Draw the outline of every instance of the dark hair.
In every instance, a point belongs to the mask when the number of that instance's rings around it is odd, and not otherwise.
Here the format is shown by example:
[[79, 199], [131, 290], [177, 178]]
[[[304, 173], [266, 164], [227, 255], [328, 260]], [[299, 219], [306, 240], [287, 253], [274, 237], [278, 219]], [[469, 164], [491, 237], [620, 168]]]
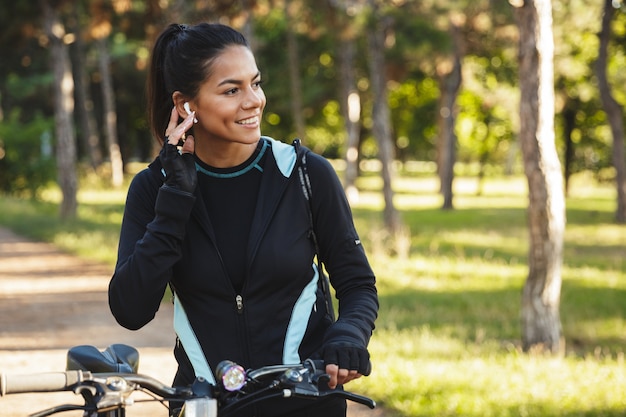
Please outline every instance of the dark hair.
[[218, 24], [201, 23], [196, 25], [170, 24], [158, 37], [153, 48], [147, 87], [148, 101], [148, 116], [151, 129], [156, 138], [162, 143], [164, 139], [164, 133], [169, 121], [172, 105], [172, 95], [176, 90], [189, 97], [194, 97], [198, 92], [200, 85], [210, 74], [212, 61], [229, 45], [238, 45], [249, 47], [248, 42], [242, 34], [229, 26]]

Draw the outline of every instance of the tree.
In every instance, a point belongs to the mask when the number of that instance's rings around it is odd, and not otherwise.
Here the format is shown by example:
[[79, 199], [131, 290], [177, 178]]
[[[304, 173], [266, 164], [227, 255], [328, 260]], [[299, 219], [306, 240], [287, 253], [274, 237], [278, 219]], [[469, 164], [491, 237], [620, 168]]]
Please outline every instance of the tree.
[[554, 105], [553, 62], [554, 44], [552, 32], [552, 9], [551, 0], [522, 0], [509, 2], [516, 7], [516, 15], [519, 32], [519, 66], [521, 97], [520, 108], [520, 139], [529, 194], [528, 218], [530, 239], [528, 276], [522, 293], [522, 343], [524, 351], [535, 349], [556, 353], [562, 350], [560, 313], [559, 313], [563, 241], [565, 224], [565, 201], [561, 170], [555, 143], [554, 122]]
[[357, 72], [356, 63], [357, 45], [356, 40], [359, 30], [355, 21], [356, 9], [359, 5], [353, 0], [329, 1], [330, 11], [330, 25], [337, 38], [336, 54], [339, 62], [339, 71], [341, 112], [343, 117], [347, 136], [344, 154], [346, 165], [344, 176], [344, 188], [349, 201], [354, 202], [358, 197], [358, 190], [356, 186], [356, 180], [358, 176], [359, 150], [361, 127], [361, 100], [357, 84]]
[[387, 89], [387, 81], [384, 58], [386, 27], [387, 22], [381, 17], [376, 0], [368, 0], [371, 8], [371, 27], [367, 34], [371, 87], [373, 98], [373, 108], [372, 113], [373, 125], [372, 129], [379, 148], [379, 157], [382, 165], [383, 193], [385, 205], [383, 213], [385, 226], [393, 237], [402, 230], [400, 216], [394, 205], [393, 199], [394, 193], [392, 187], [392, 165], [394, 154]]
[[450, 29], [452, 44], [452, 60], [443, 61], [449, 65], [440, 65], [438, 69], [440, 90], [439, 107], [439, 125], [438, 154], [437, 158], [441, 192], [444, 198], [443, 209], [453, 209], [453, 191], [454, 167], [456, 160], [457, 137], [455, 132], [456, 110], [456, 101], [462, 80], [462, 62], [463, 54], [462, 49], [459, 16], [454, 14], [450, 22]]
[[296, 135], [304, 140], [305, 138], [305, 121], [303, 113], [302, 83], [300, 73], [298, 44], [296, 26], [297, 28], [297, 11], [303, 6], [297, 2], [290, 1], [285, 3], [285, 14], [287, 26], [286, 28], [287, 46], [287, 61], [291, 99], [292, 116], [295, 124]]
[[605, 0], [604, 5], [601, 30], [599, 34], [599, 49], [598, 58], [596, 62], [596, 74], [598, 81], [601, 100], [609, 122], [613, 139], [612, 158], [616, 174], [615, 181], [617, 189], [617, 207], [615, 215], [616, 221], [620, 223], [626, 223], [626, 163], [624, 147], [625, 134], [624, 132], [623, 109], [613, 96], [607, 75], [608, 47], [611, 36], [611, 22], [615, 10], [613, 6], [616, 2], [612, 0]]
[[72, 120], [74, 105], [74, 85], [69, 54], [69, 49], [65, 43], [65, 29], [57, 10], [46, 0], [41, 0], [44, 27], [49, 43], [49, 58], [54, 76], [54, 101], [56, 144], [56, 152], [58, 175], [58, 182], [63, 196], [60, 208], [60, 218], [65, 219], [75, 218], [77, 210], [77, 194], [78, 184], [76, 168], [76, 152], [75, 137]]
[[114, 187], [120, 187], [123, 182], [123, 163], [119, 143], [117, 127], [117, 116], [111, 71], [110, 70], [110, 57], [107, 44], [107, 37], [100, 37], [95, 41], [98, 54], [99, 69], [101, 76], [101, 85], [103, 100], [104, 122], [105, 134], [107, 142], [111, 167], [111, 182]]
[[92, 15], [94, 19], [91, 29], [91, 34], [95, 40], [96, 49], [98, 53], [98, 63], [101, 80], [101, 85], [103, 101], [104, 125], [111, 167], [111, 182], [114, 187], [120, 187], [123, 182], [123, 163], [119, 143], [117, 128], [117, 117], [112, 77], [110, 68], [111, 60], [107, 40], [112, 30], [111, 19], [104, 3], [100, 1], [92, 3], [91, 8]]
[[80, 136], [83, 147], [83, 152], [87, 154], [88, 160], [93, 170], [96, 171], [102, 162], [102, 154], [100, 150], [100, 140], [97, 129], [97, 123], [93, 113], [94, 105], [92, 100], [90, 91], [85, 57], [86, 49], [86, 45], [80, 24], [82, 11], [81, 3], [77, 2], [72, 13], [73, 30], [75, 35], [75, 40], [70, 50], [71, 56], [75, 87], [76, 107], [77, 118], [80, 129]]

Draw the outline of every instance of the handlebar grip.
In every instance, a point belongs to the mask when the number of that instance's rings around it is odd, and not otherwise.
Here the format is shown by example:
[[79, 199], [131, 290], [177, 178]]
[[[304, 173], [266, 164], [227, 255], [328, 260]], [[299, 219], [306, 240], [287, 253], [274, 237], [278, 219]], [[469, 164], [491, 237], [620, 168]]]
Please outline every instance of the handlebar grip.
[[90, 372], [77, 371], [55, 372], [44, 373], [25, 375], [0, 375], [0, 397], [9, 394], [40, 392], [49, 392], [66, 391], [70, 390], [79, 382], [90, 376]]
[[[325, 362], [321, 359], [308, 359], [304, 364], [309, 363], [313, 365], [315, 369], [320, 370], [324, 370], [326, 365], [325, 366]], [[363, 375], [367, 376], [370, 375], [370, 374], [372, 370], [372, 366], [371, 361], [368, 360], [366, 371]]]

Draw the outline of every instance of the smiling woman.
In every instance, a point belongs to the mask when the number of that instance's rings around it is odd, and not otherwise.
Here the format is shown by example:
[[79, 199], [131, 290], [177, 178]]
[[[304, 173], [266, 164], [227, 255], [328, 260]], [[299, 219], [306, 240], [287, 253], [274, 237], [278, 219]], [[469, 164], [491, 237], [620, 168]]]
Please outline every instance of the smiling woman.
[[[163, 147], [159, 156], [133, 179], [128, 192], [122, 224], [116, 268], [109, 287], [109, 307], [120, 325], [139, 330], [154, 318], [168, 285], [174, 292], [174, 325], [177, 335], [175, 354], [179, 366], [174, 385], [188, 386], [198, 377], [215, 382], [214, 368], [223, 360], [231, 360], [247, 368], [298, 363], [310, 358], [324, 359], [329, 380], [324, 391], [341, 390], [343, 385], [370, 372], [368, 345], [377, 315], [378, 301], [374, 276], [353, 223], [352, 212], [332, 164], [303, 146], [295, 146], [261, 135], [261, 121], [266, 102], [261, 83], [261, 73], [243, 35], [228, 26], [204, 23], [192, 26], [172, 24], [159, 35], [153, 51], [149, 81], [149, 109], [152, 131]], [[345, 417], [346, 401], [335, 394], [313, 403], [299, 399], [273, 399], [251, 407], [244, 416]], [[339, 302], [340, 314], [336, 322], [327, 306], [327, 294], [321, 286], [323, 275], [314, 259], [317, 254], [324, 261]], [[300, 182], [306, 170], [310, 183], [305, 194]]]

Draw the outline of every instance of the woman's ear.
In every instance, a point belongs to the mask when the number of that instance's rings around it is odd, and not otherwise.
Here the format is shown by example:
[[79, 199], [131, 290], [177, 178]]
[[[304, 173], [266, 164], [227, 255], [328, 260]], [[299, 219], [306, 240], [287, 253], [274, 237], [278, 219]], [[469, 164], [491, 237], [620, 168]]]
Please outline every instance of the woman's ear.
[[179, 91], [175, 91], [172, 95], [172, 99], [175, 106], [181, 119], [185, 119], [188, 115], [186, 107], [190, 104], [185, 105], [185, 103], [189, 103], [189, 99], [185, 96]]

